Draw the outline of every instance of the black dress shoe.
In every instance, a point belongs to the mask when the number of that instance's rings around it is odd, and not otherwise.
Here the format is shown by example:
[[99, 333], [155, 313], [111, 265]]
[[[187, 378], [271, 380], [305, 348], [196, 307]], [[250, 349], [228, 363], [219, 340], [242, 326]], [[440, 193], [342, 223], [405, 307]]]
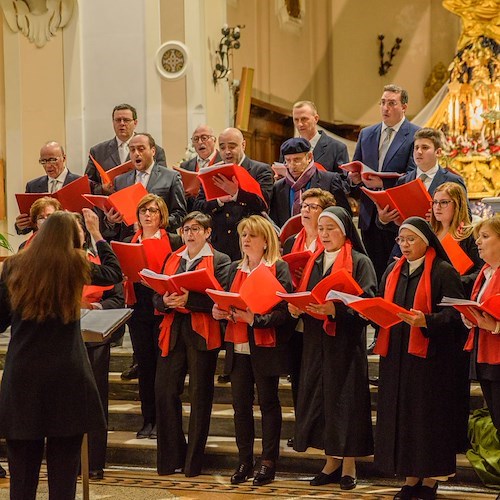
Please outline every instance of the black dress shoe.
[[292, 447], [293, 449], [294, 443], [294, 438], [292, 437], [287, 440], [287, 447]]
[[253, 486], [262, 486], [271, 483], [275, 478], [275, 467], [273, 466], [261, 465], [259, 471], [255, 475], [253, 481]]
[[220, 374], [217, 379], [218, 383], [229, 383], [230, 381], [230, 375], [226, 374]]
[[408, 485], [404, 485], [401, 489], [393, 498], [393, 500], [411, 500], [415, 497], [416, 497], [419, 491], [421, 484], [421, 482], [416, 483], [418, 484], [412, 486]]
[[431, 487], [422, 485], [418, 490], [418, 491], [415, 497], [419, 500], [435, 500], [436, 498], [438, 484], [437, 481], [433, 487]]
[[104, 475], [104, 473], [102, 469], [99, 469], [95, 470], [90, 470], [89, 473], [89, 478], [94, 480], [98, 480], [103, 479]]
[[321, 472], [313, 478], [310, 482], [310, 486], [320, 486], [332, 483], [338, 483], [341, 478], [341, 471], [342, 467], [340, 465], [336, 470], [328, 474]]
[[153, 429], [153, 424], [151, 423], [145, 423], [141, 429], [137, 432], [136, 437], [138, 439], [144, 439], [149, 438], [151, 433]]
[[157, 439], [157, 428], [156, 423], [152, 428], [152, 429], [148, 437], [151, 439]]
[[253, 465], [249, 464], [241, 463], [235, 471], [231, 477], [231, 484], [238, 484], [243, 483], [253, 475]]
[[121, 379], [126, 380], [130, 380], [137, 379], [138, 377], [138, 364], [134, 364], [122, 372], [121, 377]]
[[0, 478], [5, 478], [7, 474], [5, 469], [0, 465]]
[[357, 482], [356, 478], [347, 475], [342, 477], [340, 480], [340, 489], [343, 490], [350, 490], [356, 488]]

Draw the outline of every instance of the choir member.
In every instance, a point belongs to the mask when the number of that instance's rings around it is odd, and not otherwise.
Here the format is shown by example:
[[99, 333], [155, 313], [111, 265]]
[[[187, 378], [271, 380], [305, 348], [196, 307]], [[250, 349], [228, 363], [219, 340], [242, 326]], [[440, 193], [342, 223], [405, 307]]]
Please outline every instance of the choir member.
[[[159, 354], [158, 340], [161, 317], [155, 313], [153, 302], [154, 291], [150, 288], [141, 283], [132, 283], [125, 281], [125, 288], [127, 305], [133, 306], [133, 312], [128, 324], [135, 357], [138, 365], [139, 391], [143, 421], [143, 426], [137, 433], [137, 439], [157, 439], [155, 408], [155, 378], [157, 358]], [[166, 231], [169, 221], [168, 209], [164, 201], [160, 196], [150, 193], [142, 198], [137, 207], [138, 230], [130, 240], [133, 244], [150, 238], [164, 241], [164, 259], [174, 250], [177, 250], [182, 244], [181, 238]]]
[[399, 315], [403, 321], [390, 328], [380, 330], [375, 352], [381, 354], [375, 450], [375, 466], [386, 474], [404, 476], [407, 481], [394, 498], [400, 500], [415, 498], [427, 500], [436, 498], [437, 479], [444, 480], [456, 473], [456, 428], [452, 416], [457, 410], [457, 383], [456, 376], [458, 352], [457, 335], [461, 335], [460, 315], [451, 307], [437, 307], [443, 296], [463, 298], [463, 291], [458, 272], [452, 267], [444, 250], [429, 224], [422, 218], [412, 217], [405, 220], [399, 229], [398, 243], [402, 253], [402, 258], [389, 266], [382, 278], [379, 292], [387, 299], [410, 311]]
[[[183, 294], [174, 293], [156, 294], [153, 300], [157, 310], [165, 314], [160, 335], [161, 356], [157, 361], [156, 384], [156, 409], [158, 438], [157, 455], [157, 470], [160, 475], [171, 474], [181, 468], [187, 478], [201, 474], [205, 447], [208, 435], [214, 390], [214, 378], [221, 339], [220, 325], [211, 315], [213, 303], [208, 295], [183, 289]], [[208, 241], [211, 234], [211, 217], [196, 210], [184, 218], [181, 229], [185, 246], [171, 254], [164, 266], [163, 273], [169, 275], [204, 269], [214, 276], [221, 286], [225, 286], [230, 262], [229, 257], [213, 248]], [[183, 430], [181, 396], [183, 392], [186, 374], [189, 374], [189, 389], [190, 413], [187, 445]]]
[[[294, 450], [303, 452], [312, 447], [325, 450], [326, 462], [322, 470], [309, 484], [315, 486], [339, 482], [341, 489], [348, 490], [356, 487], [355, 457], [371, 455], [373, 451], [373, 444], [366, 350], [365, 320], [352, 310], [339, 303], [327, 302], [323, 304], [310, 304], [304, 312], [289, 303], [289, 311], [304, 322], [303, 350], [295, 429]], [[321, 245], [309, 260], [304, 270], [299, 290], [310, 290], [325, 277], [341, 269], [346, 269], [362, 288], [366, 297], [374, 297], [376, 289], [376, 279], [375, 272], [350, 216], [344, 208], [331, 206], [319, 214], [318, 231]], [[325, 316], [325, 320], [318, 319], [307, 313], [313, 313]]]
[[[487, 313], [470, 308], [471, 312], [475, 318], [477, 325], [470, 332], [468, 341], [466, 345], [466, 350], [471, 352], [471, 378], [480, 382], [483, 394], [490, 412], [493, 423], [497, 430], [497, 433], [500, 437], [500, 321]], [[480, 222], [475, 229], [476, 241], [479, 250], [479, 254], [485, 263], [477, 278], [472, 291], [471, 298], [476, 301], [483, 302], [490, 297], [500, 293], [500, 214]]]
[[[216, 320], [228, 320], [226, 331], [226, 373], [230, 373], [236, 438], [239, 454], [239, 464], [231, 478], [231, 484], [243, 483], [253, 475], [254, 463], [254, 441], [255, 435], [253, 410], [254, 394], [254, 383], [257, 388], [259, 404], [262, 416], [262, 454], [260, 467], [254, 477], [253, 484], [259, 486], [272, 482], [275, 477], [276, 463], [278, 459], [282, 416], [278, 392], [279, 376], [288, 372], [289, 355], [287, 345], [291, 332], [290, 320], [285, 301], [281, 302], [265, 314], [254, 314], [251, 310], [232, 309], [229, 314], [214, 304], [213, 315]], [[266, 219], [257, 215], [253, 215], [239, 222], [237, 227], [243, 259], [232, 263], [229, 270], [228, 289], [232, 292], [238, 292], [250, 273], [262, 263], [270, 269], [288, 293], [292, 290], [292, 284], [287, 264], [281, 260], [278, 239], [272, 224]]]
[[[90, 263], [81, 248], [77, 222], [73, 214], [65, 212], [55, 212], [43, 225], [37, 236], [27, 248], [5, 261], [0, 282], [0, 331], [4, 331], [11, 324], [11, 334], [0, 391], [0, 435], [6, 439], [9, 464], [11, 498], [35, 499], [45, 440], [49, 491], [50, 498], [67, 499], [75, 497], [76, 483], [80, 462], [80, 451], [83, 434], [104, 429], [106, 425], [101, 403], [80, 331], [80, 312], [83, 285], [88, 284], [107, 286], [121, 282], [122, 274], [118, 261], [96, 226], [91, 230], [102, 258], [101, 265]], [[84, 217], [88, 223], [89, 211], [84, 210]]]

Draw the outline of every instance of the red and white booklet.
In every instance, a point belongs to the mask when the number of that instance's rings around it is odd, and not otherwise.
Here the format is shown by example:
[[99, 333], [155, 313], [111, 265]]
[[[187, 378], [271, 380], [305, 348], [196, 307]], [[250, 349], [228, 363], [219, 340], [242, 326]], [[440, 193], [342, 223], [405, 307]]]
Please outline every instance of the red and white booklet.
[[400, 178], [403, 174], [397, 172], [385, 171], [377, 171], [373, 169], [365, 164], [359, 161], [354, 161], [338, 166], [343, 170], [347, 172], [360, 173], [363, 179], [367, 179], [373, 176], [377, 177], [386, 178]]

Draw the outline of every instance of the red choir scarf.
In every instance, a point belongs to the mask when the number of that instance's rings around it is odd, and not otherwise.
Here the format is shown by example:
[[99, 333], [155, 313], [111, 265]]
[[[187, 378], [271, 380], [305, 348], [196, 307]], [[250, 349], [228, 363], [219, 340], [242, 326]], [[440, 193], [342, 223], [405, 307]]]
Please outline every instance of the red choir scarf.
[[[426, 251], [424, 263], [424, 269], [416, 290], [412, 308], [421, 311], [425, 314], [430, 314], [432, 311], [432, 297], [431, 280], [432, 266], [436, 256], [434, 248], [428, 247]], [[409, 340], [408, 353], [419, 357], [426, 358], [429, 344], [429, 339], [424, 336], [420, 327], [410, 327], [410, 336]], [[396, 289], [402, 268], [407, 259], [405, 257], [401, 257], [387, 277], [384, 294], [384, 298], [389, 301], [393, 302]], [[390, 337], [390, 329], [384, 328], [380, 328], [374, 353], [386, 357], [388, 352]]]
[[[198, 334], [205, 339], [208, 351], [221, 347], [220, 323], [212, 317], [210, 313], [194, 312], [181, 307], [171, 312], [165, 314], [160, 326], [159, 345], [163, 357], [168, 356], [170, 345], [171, 329], [176, 311], [185, 314], [190, 314], [191, 318], [191, 328]], [[172, 275], [176, 273], [181, 263], [182, 258], [179, 254], [185, 250], [186, 246], [184, 246], [170, 256], [164, 266], [163, 273], [167, 275]], [[208, 272], [215, 276], [214, 269], [213, 255], [203, 257], [195, 268], [190, 269], [191, 272], [197, 269], [207, 269]], [[223, 288], [219, 286], [219, 291]]]
[[[134, 287], [134, 283], [129, 281], [130, 280], [125, 280], [123, 284], [124, 288], [125, 300], [126, 305], [129, 306], [136, 304], [136, 297]], [[172, 250], [168, 236], [168, 235], [165, 229], [161, 228], [160, 231], [161, 237], [159, 238], [166, 241], [166, 247], [167, 251], [165, 255], [165, 258], [172, 253]], [[142, 230], [138, 230], [134, 235], [130, 243], [137, 243], [142, 235]]]
[[[331, 269], [330, 274], [337, 271], [344, 269], [352, 276], [353, 271], [352, 244], [350, 240], [346, 239], [344, 244], [341, 248], [339, 253]], [[304, 269], [301, 281], [297, 289], [297, 292], [306, 291], [309, 280], [316, 261], [324, 251], [323, 245], [321, 244], [314, 254], [309, 259]], [[331, 336], [336, 336], [336, 322], [331, 322], [326, 318], [323, 324], [323, 328], [326, 333]]]
[[[103, 294], [105, 290], [110, 290], [114, 287], [113, 285], [107, 286], [84, 285], [82, 293], [82, 303], [85, 304], [99, 303], [102, 299]], [[100, 265], [101, 263], [99, 256], [87, 251], [87, 259], [91, 262]]]
[[[233, 323], [229, 321], [226, 328], [225, 341], [231, 342], [237, 344], [247, 343], [249, 341], [248, 334], [248, 324], [241, 322]], [[276, 347], [276, 333], [274, 327], [268, 328], [253, 328], [255, 344], [260, 347]], [[242, 285], [247, 278], [249, 274], [238, 269], [231, 285], [230, 292], [238, 293]], [[274, 265], [269, 268], [276, 277], [276, 266]]]
[[[305, 228], [302, 228], [296, 237], [293, 245], [289, 253], [301, 252], [306, 250], [306, 232]], [[316, 239], [316, 249], [322, 249], [323, 247], [318, 235]]]
[[[500, 335], [491, 332], [483, 329], [479, 329], [478, 340], [478, 351], [477, 362], [484, 363], [495, 365], [500, 363]], [[500, 292], [500, 268], [496, 269], [480, 300], [483, 302], [490, 297]], [[481, 270], [474, 284], [471, 296], [471, 300], [477, 300], [478, 295], [485, 280], [484, 271], [490, 266], [486, 263]], [[474, 347], [474, 341], [475, 337], [474, 332], [478, 327], [473, 327], [470, 331], [464, 350], [468, 351], [472, 351]]]

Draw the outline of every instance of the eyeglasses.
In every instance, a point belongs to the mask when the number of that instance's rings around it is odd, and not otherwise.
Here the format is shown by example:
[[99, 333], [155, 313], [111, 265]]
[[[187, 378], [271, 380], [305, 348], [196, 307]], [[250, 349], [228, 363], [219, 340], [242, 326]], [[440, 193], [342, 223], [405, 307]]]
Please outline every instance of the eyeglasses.
[[418, 238], [414, 237], [396, 237], [395, 240], [398, 245], [402, 245], [407, 243], [407, 244], [411, 245], [415, 244], [418, 240]]
[[187, 234], [191, 232], [194, 235], [198, 234], [203, 228], [201, 226], [197, 225], [192, 225], [194, 226], [184, 226], [182, 229], [182, 233]]
[[128, 124], [135, 120], [134, 119], [128, 118], [115, 118], [112, 120], [116, 123], [122, 123]]
[[454, 200], [433, 200], [432, 205], [435, 207], [439, 205], [440, 208], [447, 208], [450, 203], [454, 203]]
[[285, 158], [285, 164], [288, 165], [292, 164], [295, 165], [299, 165], [303, 163], [307, 155], [307, 154], [301, 157], [291, 158]]
[[42, 224], [47, 220], [50, 215], [51, 214], [43, 216], [38, 216], [36, 219], [37, 225], [41, 225]]
[[200, 136], [193, 136], [191, 139], [193, 143], [197, 143], [200, 142], [204, 143], [208, 141], [210, 139], [214, 137], [210, 135], [202, 135]]
[[139, 209], [139, 213], [142, 215], [144, 215], [148, 212], [153, 215], [154, 215], [161, 211], [157, 208], [151, 207], [144, 207]]
[[322, 209], [323, 208], [320, 204], [302, 202], [300, 205], [300, 208], [303, 209], [308, 209], [313, 211], [317, 211]]
[[40, 157], [39, 162], [41, 165], [50, 164], [54, 164], [58, 162], [58, 160], [62, 157], [52, 157], [45, 159], [41, 158]]
[[399, 105], [400, 103], [400, 102], [393, 100], [389, 100], [387, 101], [383, 99], [382, 98], [379, 102], [379, 105], [382, 106], [386, 105], [388, 107], [393, 108]]

